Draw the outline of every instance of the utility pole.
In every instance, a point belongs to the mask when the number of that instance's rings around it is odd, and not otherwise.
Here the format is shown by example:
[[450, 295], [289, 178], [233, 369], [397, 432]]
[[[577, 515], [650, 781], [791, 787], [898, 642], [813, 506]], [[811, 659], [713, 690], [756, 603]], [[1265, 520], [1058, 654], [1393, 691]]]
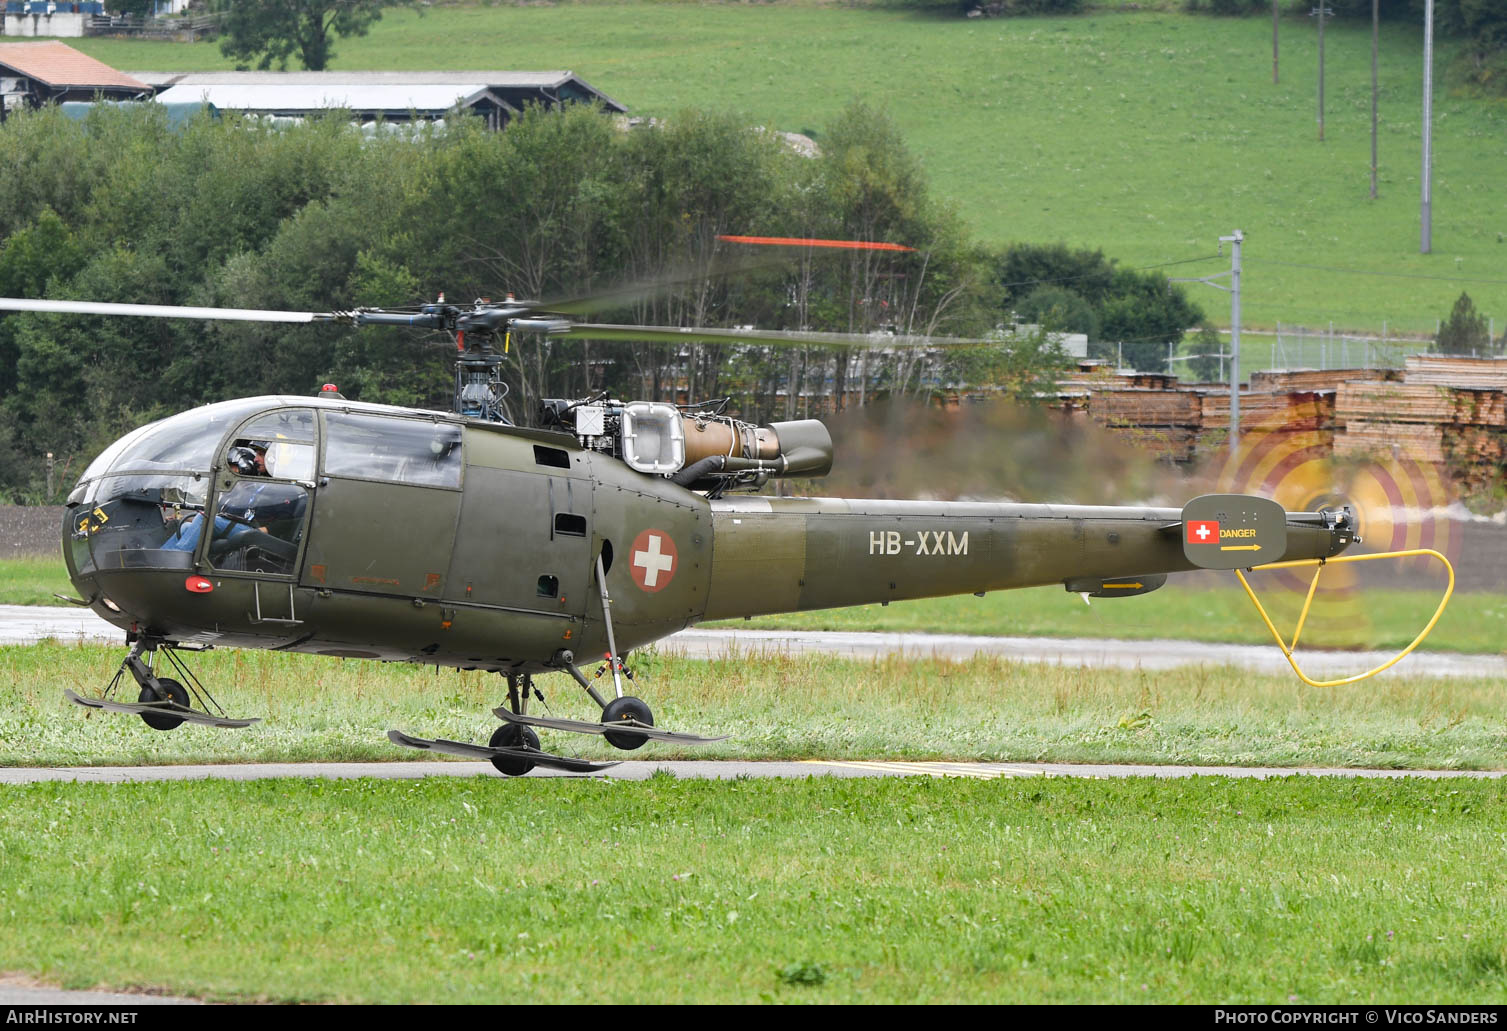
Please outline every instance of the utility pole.
[[46, 470], [47, 498], [49, 503], [52, 501], [54, 484], [54, 454], [47, 451], [45, 464]]
[[1371, 160], [1370, 199], [1376, 199], [1378, 195], [1377, 189], [1378, 163], [1377, 153], [1378, 123], [1378, 70], [1379, 0], [1372, 0], [1372, 18], [1371, 91]]
[[1332, 9], [1326, 9], [1322, 0], [1320, 0], [1319, 6], [1312, 10], [1311, 15], [1316, 15], [1318, 20], [1318, 62], [1317, 107], [1318, 140], [1324, 141], [1324, 93], [1325, 69], [1324, 25], [1326, 16], [1334, 14]]
[[1425, 19], [1423, 105], [1421, 200], [1421, 254], [1431, 254], [1431, 133], [1434, 0], [1426, 0]]
[[1278, 0], [1272, 0], [1273, 32], [1273, 85], [1278, 84], [1278, 29], [1279, 21]]
[[1220, 238], [1221, 242], [1230, 242], [1232, 247], [1231, 284], [1231, 321], [1230, 426], [1229, 437], [1231, 454], [1235, 452], [1239, 445], [1240, 425], [1239, 402], [1240, 372], [1241, 290], [1241, 248], [1243, 241], [1243, 232], [1237, 229], [1231, 236]]

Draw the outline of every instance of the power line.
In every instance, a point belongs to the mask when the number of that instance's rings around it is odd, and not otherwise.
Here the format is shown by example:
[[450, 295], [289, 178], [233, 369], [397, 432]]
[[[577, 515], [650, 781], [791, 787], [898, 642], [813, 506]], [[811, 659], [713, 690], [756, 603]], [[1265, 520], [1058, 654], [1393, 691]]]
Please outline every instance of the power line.
[[1478, 278], [1458, 276], [1441, 276], [1416, 273], [1387, 272], [1288, 262], [1271, 259], [1256, 259], [1247, 263], [1273, 265], [1296, 268], [1340, 273], [1395, 278], [1428, 280], [1457, 283], [1480, 283], [1494, 285], [1507, 285], [1507, 280]]

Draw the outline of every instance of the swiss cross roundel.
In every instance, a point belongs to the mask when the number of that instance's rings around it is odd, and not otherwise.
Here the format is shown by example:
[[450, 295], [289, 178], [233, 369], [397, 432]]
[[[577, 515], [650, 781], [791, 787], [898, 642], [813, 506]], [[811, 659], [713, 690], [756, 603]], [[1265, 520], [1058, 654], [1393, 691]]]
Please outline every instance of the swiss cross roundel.
[[630, 572], [635, 583], [642, 590], [653, 593], [662, 590], [672, 581], [678, 565], [678, 555], [676, 547], [669, 534], [659, 530], [650, 529], [642, 532], [634, 539], [629, 556]]

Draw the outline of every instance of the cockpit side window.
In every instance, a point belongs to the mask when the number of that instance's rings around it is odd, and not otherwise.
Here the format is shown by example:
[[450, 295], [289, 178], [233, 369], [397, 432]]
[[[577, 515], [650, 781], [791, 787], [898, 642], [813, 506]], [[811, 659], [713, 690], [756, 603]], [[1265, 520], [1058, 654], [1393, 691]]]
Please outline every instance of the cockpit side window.
[[288, 409], [269, 413], [253, 420], [237, 433], [225, 455], [225, 467], [242, 475], [301, 481], [313, 481], [315, 469], [315, 412], [311, 409]]
[[[299, 485], [246, 479], [239, 481], [219, 498], [207, 557], [216, 568], [280, 574], [292, 574], [302, 537], [308, 493]], [[196, 526], [185, 527], [195, 542], [204, 529], [202, 517]]]
[[462, 427], [452, 423], [361, 414], [327, 412], [324, 474], [436, 487], [460, 488], [463, 462], [461, 453]]

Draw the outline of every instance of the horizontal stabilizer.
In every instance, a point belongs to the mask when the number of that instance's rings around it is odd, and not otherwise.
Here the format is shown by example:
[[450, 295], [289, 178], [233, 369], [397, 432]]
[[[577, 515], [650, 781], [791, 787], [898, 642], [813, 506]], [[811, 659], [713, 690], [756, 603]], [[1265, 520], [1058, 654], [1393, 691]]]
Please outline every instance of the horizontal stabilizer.
[[1069, 593], [1085, 594], [1093, 598], [1121, 598], [1147, 594], [1161, 587], [1166, 583], [1167, 575], [1162, 573], [1132, 575], [1110, 578], [1086, 577], [1073, 578], [1065, 581], [1065, 588]]

